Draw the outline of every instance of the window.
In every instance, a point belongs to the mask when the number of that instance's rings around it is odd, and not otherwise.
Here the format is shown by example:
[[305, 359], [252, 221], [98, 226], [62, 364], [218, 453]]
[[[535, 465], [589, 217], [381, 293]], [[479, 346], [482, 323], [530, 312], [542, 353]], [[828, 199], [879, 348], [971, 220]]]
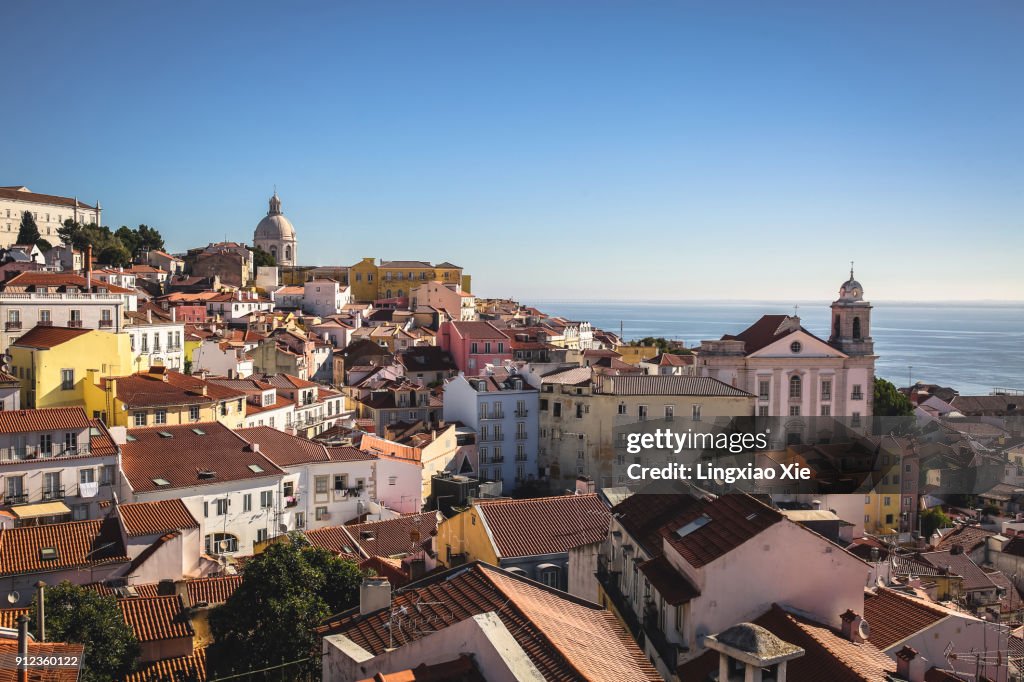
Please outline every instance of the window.
[[821, 416], [826, 417], [830, 416], [830, 405], [822, 405], [821, 408]]
[[664, 415], [666, 420], [671, 420], [674, 416], [674, 405], [666, 405], [664, 408]]
[[52, 436], [49, 434], [41, 434], [39, 440], [39, 449], [41, 454], [46, 455], [50, 455], [52, 452]]
[[92, 468], [84, 468], [79, 470], [79, 479], [80, 484], [89, 484], [95, 482], [95, 470]]
[[219, 516], [223, 516], [227, 514], [228, 510], [228, 499], [224, 498], [215, 500], [216, 510], [216, 514]]
[[295, 525], [296, 529], [301, 529], [305, 528], [305, 512], [297, 512], [295, 516]]
[[479, 353], [478, 344], [477, 342], [472, 342], [471, 345], [471, 353], [475, 354]]
[[199, 421], [200, 417], [200, 409], [198, 405], [193, 405], [189, 407], [189, 418], [192, 422]]
[[560, 571], [557, 566], [550, 566], [540, 569], [540, 581], [549, 587], [558, 588], [560, 583], [559, 576]]
[[328, 493], [329, 479], [327, 475], [317, 475], [315, 478], [315, 493], [319, 495], [323, 495]]
[[100, 467], [100, 485], [111, 485], [114, 483], [115, 475], [115, 465], [104, 465]]
[[832, 380], [822, 380], [821, 385], [821, 400], [830, 400], [831, 398]]
[[164, 409], [159, 409], [155, 411], [155, 417], [154, 424], [158, 425], [167, 424], [167, 411]]
[[618, 408], [618, 414], [621, 415], [626, 415], [627, 413], [627, 407], [625, 403], [619, 403]]
[[795, 341], [790, 344], [790, 349], [792, 353], [796, 354], [800, 353], [802, 349], [802, 345], [799, 341]]
[[802, 378], [798, 375], [792, 375], [789, 381], [789, 398], [801, 398], [802, 392]]
[[648, 405], [638, 405], [638, 416], [639, 420], [643, 421], [647, 419], [648, 413]]
[[256, 540], [257, 543], [266, 541], [268, 538], [268, 532], [266, 528], [257, 529]]
[[758, 417], [769, 417], [769, 408], [766, 406], [759, 406], [758, 411]]
[[238, 540], [236, 536], [226, 533], [215, 533], [206, 535], [205, 540], [205, 546], [207, 554], [213, 554], [232, 553], [238, 551]]
[[561, 417], [561, 403], [556, 400], [553, 404], [553, 417]]
[[329, 517], [327, 507], [325, 506], [315, 507], [315, 517], [317, 521], [321, 521]]
[[260, 496], [260, 506], [265, 509], [273, 507], [273, 491], [261, 491]]
[[347, 489], [347, 476], [342, 474], [335, 474], [334, 476], [333, 487], [335, 491], [339, 491]]
[[248, 493], [243, 495], [243, 512], [250, 512], [252, 509], [252, 493]]
[[851, 397], [852, 400], [862, 400], [864, 396], [863, 397], [862, 386], [859, 384], [855, 384], [853, 387]]
[[791, 405], [789, 411], [789, 415], [792, 416], [800, 416], [800, 406], [798, 405]]
[[692, 421], [701, 421], [701, 405], [696, 405], [696, 404], [692, 406]]
[[858, 412], [853, 412], [851, 420], [851, 426], [855, 427], [859, 427], [861, 424], [861, 414]]
[[758, 393], [759, 399], [764, 400], [769, 400], [769, 394], [770, 380], [759, 380], [759, 389]]
[[397, 476], [389, 476], [388, 479], [388, 486], [392, 486], [396, 485], [397, 481]]
[[52, 320], [51, 315], [51, 311], [45, 309], [40, 311], [40, 315], [39, 317], [40, 323], [50, 323]]
[[147, 416], [145, 412], [140, 411], [133, 414], [134, 426], [137, 427], [142, 427], [146, 426], [147, 422]]
[[61, 390], [73, 390], [75, 382], [73, 369], [61, 369]]

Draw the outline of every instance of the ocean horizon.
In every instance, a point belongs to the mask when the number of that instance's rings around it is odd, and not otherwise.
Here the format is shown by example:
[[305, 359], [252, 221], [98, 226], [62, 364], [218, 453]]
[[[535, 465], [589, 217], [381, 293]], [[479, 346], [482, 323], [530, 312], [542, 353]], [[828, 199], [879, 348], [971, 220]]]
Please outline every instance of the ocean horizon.
[[[901, 386], [918, 381], [950, 386], [965, 394], [990, 394], [994, 388], [1024, 389], [1024, 356], [1020, 355], [1024, 339], [1024, 302], [982, 301], [945, 302], [913, 301], [873, 301], [871, 332], [875, 347], [877, 375]], [[551, 315], [589, 321], [593, 326], [624, 335], [625, 341], [655, 336], [684, 342], [689, 348], [707, 340], [740, 332], [765, 314], [799, 314], [803, 327], [825, 339], [830, 332], [830, 300], [810, 300], [792, 302], [717, 300], [654, 301], [562, 299], [535, 298], [521, 301]]]

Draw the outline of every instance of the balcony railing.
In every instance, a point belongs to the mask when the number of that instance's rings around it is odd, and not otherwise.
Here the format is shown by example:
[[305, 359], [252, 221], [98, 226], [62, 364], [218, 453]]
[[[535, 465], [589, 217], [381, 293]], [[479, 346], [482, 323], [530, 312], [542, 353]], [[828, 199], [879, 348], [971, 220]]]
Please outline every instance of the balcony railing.
[[27, 503], [29, 499], [29, 495], [26, 493], [22, 493], [18, 494], [10, 494], [4, 495], [3, 504], [8, 505], [15, 505]]
[[666, 665], [673, 670], [681, 663], [682, 654], [686, 653], [689, 649], [680, 644], [669, 642], [658, 622], [657, 611], [653, 604], [649, 604], [649, 608], [645, 608], [643, 625], [645, 635]]
[[524, 418], [528, 416], [528, 409], [517, 409], [514, 413], [515, 417], [520, 418]]
[[68, 320], [68, 328], [83, 328], [83, 320]]
[[851, 396], [852, 401], [853, 400], [861, 400], [864, 398], [864, 394], [861, 392], [853, 392]]
[[109, 328], [113, 328], [113, 320], [107, 319], [100, 319], [99, 322], [99, 329]]
[[53, 444], [49, 449], [44, 449], [37, 446], [33, 446], [0, 448], [0, 461], [16, 461], [80, 456], [91, 454], [88, 446], [71, 447]]
[[62, 486], [58, 487], [44, 489], [42, 493], [42, 498], [44, 501], [61, 500], [65, 499], [65, 487]]
[[45, 327], [49, 327], [53, 326], [53, 324], [52, 320], [40, 320], [36, 323], [38, 327], [39, 326]]
[[516, 435], [516, 440], [527, 440], [528, 438], [528, 434], [524, 432], [517, 432]]
[[22, 321], [9, 321], [5, 323], [5, 331], [13, 331], [22, 329]]
[[598, 569], [596, 576], [604, 592], [612, 603], [617, 611], [623, 618], [640, 647], [644, 647], [644, 631], [630, 601], [622, 592], [619, 586], [619, 579], [620, 573], [616, 571], [611, 571], [606, 557], [601, 554], [598, 558]]

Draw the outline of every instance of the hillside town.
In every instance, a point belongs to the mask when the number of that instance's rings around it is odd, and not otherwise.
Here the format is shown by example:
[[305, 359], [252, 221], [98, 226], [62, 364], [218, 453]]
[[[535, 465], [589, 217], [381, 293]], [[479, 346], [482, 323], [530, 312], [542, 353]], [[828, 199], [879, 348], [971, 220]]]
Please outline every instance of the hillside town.
[[[474, 279], [487, 274], [449, 262], [354, 257], [334, 266], [304, 266], [299, 236], [275, 190], [265, 207], [252, 207], [254, 234], [171, 252], [152, 227], [105, 229], [101, 202], [0, 186], [0, 573], [7, 602], [0, 610], [0, 654], [19, 657], [17, 679], [205, 682], [222, 679], [621, 681], [1010, 681], [1024, 678], [1024, 394], [1008, 389], [977, 396], [923, 381], [898, 387], [876, 376], [871, 303], [853, 268], [837, 262], [836, 286], [826, 329], [806, 329], [798, 315], [763, 314], [742, 331], [688, 345], [667, 339], [633, 339], [512, 300], [474, 296]], [[768, 446], [750, 456], [764, 468], [799, 463], [814, 472], [808, 483], [636, 480], [630, 472], [648, 460], [625, 451], [625, 433], [665, 425], [681, 429], [743, 429], [770, 433]], [[68, 634], [118, 626], [121, 649]], [[388, 258], [445, 257], [440, 239], [426, 253], [395, 250]], [[25, 657], [75, 659], [77, 665], [21, 666]]]

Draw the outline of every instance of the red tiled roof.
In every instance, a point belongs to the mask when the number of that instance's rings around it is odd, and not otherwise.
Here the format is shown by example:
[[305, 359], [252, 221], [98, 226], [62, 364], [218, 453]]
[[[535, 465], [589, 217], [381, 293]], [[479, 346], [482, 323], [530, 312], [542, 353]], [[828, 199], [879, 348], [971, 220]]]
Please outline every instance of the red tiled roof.
[[[154, 597], [159, 596], [159, 587], [158, 583], [142, 583], [129, 585], [138, 597]], [[118, 590], [113, 587], [100, 583], [91, 583], [84, 586], [91, 589], [104, 596], [113, 596], [118, 597]]]
[[948, 550], [957, 545], [961, 546], [965, 552], [970, 553], [971, 551], [984, 543], [987, 537], [995, 535], [996, 533], [974, 525], [963, 525], [949, 532], [941, 538], [934, 548], [937, 550]]
[[[28, 653], [30, 657], [51, 657], [56, 656], [72, 658], [77, 658], [80, 662], [84, 657], [84, 645], [72, 643], [40, 642], [29, 640], [28, 645]], [[77, 682], [79, 678], [79, 670], [75, 667], [42, 667], [30, 668], [28, 672], [28, 682]], [[13, 661], [19, 650], [17, 639], [0, 640], [0, 658], [7, 661]], [[18, 672], [11, 663], [0, 668], [0, 682], [15, 682], [19, 679]]]
[[41, 349], [50, 349], [81, 336], [93, 332], [93, 330], [80, 328], [51, 327], [37, 326], [30, 330], [11, 345], [22, 347]]
[[239, 574], [231, 576], [225, 576], [202, 578], [187, 581], [186, 583], [190, 604], [194, 606], [201, 601], [210, 604], [219, 604], [225, 602], [241, 584], [243, 579]]
[[75, 208], [73, 207], [95, 210], [95, 206], [91, 206], [74, 198], [32, 192], [25, 189], [18, 189], [22, 186], [5, 186], [0, 188], [0, 198], [6, 199], [65, 206]]
[[663, 546], [660, 529], [680, 516], [701, 508], [701, 499], [688, 492], [689, 488], [683, 487], [677, 492], [653, 493], [641, 492], [630, 496], [611, 509], [611, 512], [630, 536], [644, 548], [648, 554], [654, 557], [661, 555]]
[[[3, 288], [7, 290], [13, 290], [24, 287], [76, 287], [84, 292], [88, 286], [87, 278], [83, 276], [64, 272], [25, 271], [19, 274], [4, 283]], [[92, 284], [93, 292], [98, 288], [106, 289], [107, 293], [122, 294], [138, 294], [135, 290], [121, 287], [97, 280], [93, 280]]]
[[453, 321], [448, 323], [451, 328], [457, 332], [460, 337], [470, 339], [494, 339], [509, 340], [510, 338], [506, 333], [489, 322], [485, 321]]
[[160, 372], [153, 371], [102, 379], [101, 386], [106, 387], [110, 381], [116, 380], [117, 399], [131, 408], [140, 407], [203, 404], [208, 404], [218, 400], [232, 400], [245, 397], [246, 393], [171, 370]]
[[574, 547], [602, 541], [607, 533], [610, 512], [595, 492], [589, 494], [513, 500], [509, 499], [477, 501], [475, 505], [487, 528], [500, 558], [533, 556], [567, 552]]
[[348, 446], [342, 446], [338, 447], [327, 447], [329, 457], [333, 461], [371, 461], [379, 458], [376, 455], [366, 452], [354, 447]]
[[[834, 630], [789, 612], [774, 604], [769, 611], [752, 621], [786, 642], [804, 649], [804, 655], [791, 660], [787, 664], [787, 679], [803, 682], [888, 682], [895, 673], [896, 664], [877, 647], [871, 643], [853, 643]], [[719, 669], [719, 652], [710, 650], [678, 668], [679, 678], [685, 680], [706, 680]]]
[[[56, 571], [75, 567], [128, 561], [117, 520], [108, 518], [101, 520], [77, 521], [53, 524], [0, 529], [0, 575]], [[41, 549], [54, 548], [57, 555], [53, 558], [42, 559]]]
[[30, 607], [22, 607], [20, 608], [14, 608], [0, 609], [0, 628], [6, 628], [17, 629], [18, 625], [17, 620], [21, 615], [32, 616]]
[[1003, 545], [1002, 552], [1004, 554], [1008, 554], [1013, 556], [1024, 557], [1024, 536], [1016, 536], [1011, 538], [1008, 542]]
[[414, 553], [420, 550], [422, 545], [431, 538], [437, 527], [437, 511], [432, 511], [389, 519], [347, 526], [346, 530], [357, 543], [366, 557], [373, 556], [388, 557]]
[[120, 504], [118, 508], [121, 519], [128, 537], [162, 534], [174, 530], [199, 528], [199, 524], [180, 499], [176, 498], [167, 500]]
[[292, 435], [276, 429], [264, 426], [238, 429], [236, 433], [249, 442], [258, 444], [262, 453], [277, 465], [283, 467], [316, 462], [325, 462], [330, 460], [325, 446], [320, 443], [304, 438]]
[[132, 629], [139, 642], [147, 642], [187, 637], [192, 638], [195, 633], [180, 596], [170, 595], [171, 596], [142, 597], [119, 599], [118, 604], [125, 620]]
[[991, 589], [995, 586], [982, 569], [970, 559], [966, 553], [955, 553], [949, 550], [936, 551], [921, 553], [920, 558], [938, 571], [948, 572], [963, 578], [963, 586], [966, 591]]
[[415, 668], [389, 673], [378, 673], [371, 678], [366, 678], [358, 682], [486, 682], [470, 656], [463, 654], [457, 659], [431, 665], [421, 664]]
[[22, 410], [8, 410], [0, 411], [0, 433], [15, 433], [41, 431], [87, 429], [91, 425], [83, 407], [58, 407]]
[[166, 659], [141, 666], [139, 670], [125, 677], [123, 682], [170, 682], [178, 680], [188, 680], [188, 682], [203, 682], [207, 681], [206, 658], [206, 648], [198, 648], [191, 655]]
[[346, 526], [331, 526], [308, 530], [304, 533], [312, 546], [328, 550], [343, 557], [358, 560], [360, 557], [358, 545], [348, 532]]
[[374, 556], [363, 560], [358, 565], [360, 570], [365, 574], [372, 573], [387, 579], [394, 588], [401, 587], [409, 583], [411, 579], [409, 574], [402, 567], [400, 561]]
[[874, 590], [866, 590], [864, 597], [864, 617], [871, 625], [870, 641], [880, 649], [885, 650], [950, 615], [937, 607], [933, 607], [921, 600], [913, 598], [887, 588], [880, 587]]
[[[122, 470], [135, 493], [223, 483], [227, 481], [256, 479], [280, 476], [286, 473], [261, 453], [252, 451], [252, 446], [225, 426], [217, 422], [202, 422], [184, 425], [168, 425], [128, 430], [129, 441], [122, 446]], [[164, 479], [170, 485], [158, 485], [154, 479]], [[214, 472], [212, 477], [200, 477], [200, 472]], [[174, 457], [167, 457], [169, 449], [175, 453]], [[170, 434], [170, 438], [162, 437], [162, 433]]]
[[[661, 530], [662, 537], [689, 563], [695, 567], [704, 566], [733, 550], [771, 526], [782, 521], [784, 517], [780, 512], [760, 502], [749, 495], [736, 493], [721, 496], [711, 501], [704, 501], [695, 508], [675, 518], [670, 525]], [[688, 530], [690, 522], [699, 523], [704, 520], [708, 521], [694, 530]], [[679, 530], [685, 531], [685, 535], [680, 535]]]
[[779, 328], [790, 317], [786, 315], [763, 315], [759, 320], [738, 334], [734, 335], [724, 335], [721, 340], [736, 340], [743, 341], [745, 353], [749, 355], [786, 336], [796, 331], [796, 327], [779, 333]]
[[[585, 680], [593, 682], [643, 682], [662, 679], [632, 638], [610, 612], [596, 605], [482, 563], [475, 563], [432, 576], [394, 592], [392, 608], [418, 609], [422, 616], [430, 619], [434, 631], [479, 614], [495, 612], [546, 680], [558, 682]], [[321, 635], [341, 633], [373, 655], [384, 654], [392, 645], [398, 647], [424, 637], [424, 631], [386, 628], [392, 610], [384, 609], [362, 616], [356, 608], [330, 618], [320, 630]]]
[[89, 422], [92, 430], [90, 432], [90, 452], [91, 456], [105, 456], [116, 455], [119, 449], [106, 427], [100, 420], [90, 419]]

